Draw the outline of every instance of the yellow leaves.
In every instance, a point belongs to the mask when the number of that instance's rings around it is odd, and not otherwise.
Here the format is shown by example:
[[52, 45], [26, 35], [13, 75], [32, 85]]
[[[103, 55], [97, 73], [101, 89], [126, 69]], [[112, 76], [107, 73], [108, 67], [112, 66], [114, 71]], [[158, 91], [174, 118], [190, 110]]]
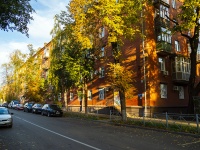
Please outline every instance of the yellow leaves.
[[115, 64], [110, 63], [109, 65], [108, 63], [109, 68], [107, 69], [109, 70], [107, 74], [109, 78], [109, 82], [113, 87], [113, 88], [123, 91], [127, 91], [131, 86], [132, 81], [133, 77], [133, 72], [128, 70], [123, 66], [122, 67], [119, 63]]
[[[74, 18], [75, 22], [75, 26], [74, 28], [75, 34], [77, 41], [83, 44], [83, 49], [86, 48], [91, 48], [91, 46], [94, 46], [89, 36], [97, 37], [96, 35], [98, 32], [99, 28], [103, 26], [107, 29], [108, 33], [108, 43], [119, 41], [121, 37], [122, 36], [126, 35], [127, 36], [134, 36], [134, 33], [136, 33], [137, 28], [133, 28], [132, 25], [136, 23], [138, 15], [138, 13], [140, 10], [142, 5], [140, 0], [121, 0], [117, 2], [114, 0], [71, 0], [70, 5], [70, 12]], [[101, 39], [96, 39], [99, 40]]]

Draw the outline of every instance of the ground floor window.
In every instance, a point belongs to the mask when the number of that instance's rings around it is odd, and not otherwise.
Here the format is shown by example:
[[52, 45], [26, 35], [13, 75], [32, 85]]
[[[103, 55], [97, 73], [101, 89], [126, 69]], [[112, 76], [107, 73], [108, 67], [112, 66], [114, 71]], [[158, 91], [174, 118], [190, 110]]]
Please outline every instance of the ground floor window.
[[161, 98], [167, 98], [167, 85], [162, 83], [160, 85], [160, 92]]
[[184, 99], [184, 87], [183, 86], [179, 86], [179, 99]]

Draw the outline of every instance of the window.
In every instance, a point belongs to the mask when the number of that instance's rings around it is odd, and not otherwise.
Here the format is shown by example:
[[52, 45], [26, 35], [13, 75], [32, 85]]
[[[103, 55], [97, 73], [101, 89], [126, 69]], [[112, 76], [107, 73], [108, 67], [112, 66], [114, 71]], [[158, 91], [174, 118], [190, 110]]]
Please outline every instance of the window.
[[92, 90], [88, 90], [88, 100], [92, 100]]
[[179, 99], [184, 99], [184, 87], [183, 86], [179, 86]]
[[70, 92], [70, 100], [71, 102], [74, 98], [74, 96], [72, 92]]
[[103, 27], [100, 28], [99, 37], [102, 38], [105, 36], [105, 28]]
[[175, 60], [175, 70], [173, 71], [177, 72], [181, 72], [188, 73], [189, 75], [190, 71], [190, 60], [188, 58], [180, 57], [176, 57]]
[[99, 78], [103, 78], [104, 76], [104, 67], [100, 67], [99, 70]]
[[102, 89], [99, 89], [99, 100], [103, 100], [104, 98], [104, 88], [100, 88]]
[[158, 35], [157, 40], [159, 41], [163, 41], [169, 43], [171, 43], [171, 31], [170, 31], [165, 28], [161, 27], [161, 33], [162, 34]]
[[169, 20], [166, 16], [170, 17], [169, 16], [169, 8], [163, 5], [160, 5], [160, 17], [161, 17], [165, 19]]
[[165, 84], [160, 84], [160, 92], [161, 98], [167, 98], [167, 85]]
[[172, 0], [172, 8], [176, 9], [176, 0]]
[[180, 52], [180, 46], [179, 41], [175, 41], [175, 50], [178, 52]]
[[104, 47], [102, 47], [100, 53], [100, 57], [104, 57]]
[[160, 65], [160, 69], [161, 71], [165, 71], [166, 70], [165, 67], [165, 59], [160, 57], [159, 59], [158, 57], [158, 59]]

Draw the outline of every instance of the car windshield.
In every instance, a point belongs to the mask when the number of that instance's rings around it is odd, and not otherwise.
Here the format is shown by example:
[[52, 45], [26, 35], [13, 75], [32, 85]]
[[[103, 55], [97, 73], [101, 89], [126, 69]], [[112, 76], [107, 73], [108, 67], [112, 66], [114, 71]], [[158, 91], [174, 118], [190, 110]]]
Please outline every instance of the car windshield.
[[32, 106], [33, 104], [34, 103], [29, 103], [28, 106]]
[[6, 109], [0, 109], [0, 115], [5, 114], [9, 114], [8, 110]]
[[37, 104], [37, 107], [42, 107], [42, 105], [41, 104]]
[[60, 108], [56, 105], [50, 105], [50, 108], [53, 109]]
[[19, 104], [19, 102], [15, 101], [14, 100], [14, 104]]

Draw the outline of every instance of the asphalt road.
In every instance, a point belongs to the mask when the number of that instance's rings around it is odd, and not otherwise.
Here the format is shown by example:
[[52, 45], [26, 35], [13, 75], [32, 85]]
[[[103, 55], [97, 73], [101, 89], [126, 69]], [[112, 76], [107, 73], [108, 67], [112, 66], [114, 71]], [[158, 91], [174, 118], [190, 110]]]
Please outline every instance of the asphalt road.
[[165, 132], [135, 127], [130, 127], [114, 126], [104, 122], [98, 121], [91, 121], [79, 119], [60, 117], [48, 117], [16, 110], [10, 110], [15, 114], [13, 115], [14, 121], [13, 128], [0, 127], [0, 150], [181, 150], [186, 150], [184, 149], [193, 150], [200, 150], [200, 137], [182, 134]]

